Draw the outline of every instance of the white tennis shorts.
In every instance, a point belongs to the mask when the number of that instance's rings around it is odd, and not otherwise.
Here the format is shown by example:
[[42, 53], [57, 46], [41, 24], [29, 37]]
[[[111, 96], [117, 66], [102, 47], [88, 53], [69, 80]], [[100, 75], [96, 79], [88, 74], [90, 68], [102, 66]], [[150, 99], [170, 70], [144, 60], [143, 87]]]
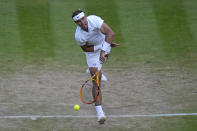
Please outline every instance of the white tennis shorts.
[[101, 64], [99, 59], [100, 55], [100, 51], [96, 51], [98, 52], [85, 52], [86, 56], [86, 60], [88, 65], [88, 67], [97, 67], [99, 71], [100, 69], [101, 71], [102, 65], [103, 64]]

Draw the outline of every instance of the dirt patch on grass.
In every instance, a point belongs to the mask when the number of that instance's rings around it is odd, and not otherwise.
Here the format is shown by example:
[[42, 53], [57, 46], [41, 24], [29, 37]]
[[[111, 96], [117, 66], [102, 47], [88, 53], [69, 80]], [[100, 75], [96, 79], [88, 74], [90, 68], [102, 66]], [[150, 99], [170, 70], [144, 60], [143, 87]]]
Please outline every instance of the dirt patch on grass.
[[[103, 107], [106, 115], [125, 115], [146, 114], [169, 113], [189, 112], [196, 111], [197, 107], [196, 103], [197, 95], [197, 91], [196, 87], [197, 83], [197, 77], [195, 77], [195, 73], [170, 67], [162, 68], [153, 68], [149, 66], [137, 66], [126, 69], [105, 69], [104, 74], [108, 77], [108, 81], [102, 83], [103, 101]], [[0, 76], [0, 116], [19, 115], [91, 115], [95, 115], [96, 113], [93, 105], [86, 105], [81, 102], [79, 98], [79, 92], [81, 84], [89, 77], [84, 72], [80, 72], [61, 70], [48, 70], [30, 71], [25, 69], [17, 73]], [[110, 118], [107, 122], [109, 127], [112, 127], [118, 123], [120, 119]], [[5, 123], [11, 120], [1, 119], [0, 127], [9, 128]], [[81, 109], [77, 112], [73, 110], [73, 104], [81, 104]], [[78, 120], [68, 120], [67, 126], [73, 127], [72, 122]], [[96, 126], [97, 123], [96, 118], [91, 118], [91, 123]], [[20, 127], [20, 124], [13, 123], [12, 127]], [[83, 126], [83, 123], [78, 122], [78, 126]], [[57, 129], [61, 129], [61, 127], [57, 127]], [[129, 126], [128, 122], [125, 123]], [[15, 121], [21, 121], [20, 119]]]

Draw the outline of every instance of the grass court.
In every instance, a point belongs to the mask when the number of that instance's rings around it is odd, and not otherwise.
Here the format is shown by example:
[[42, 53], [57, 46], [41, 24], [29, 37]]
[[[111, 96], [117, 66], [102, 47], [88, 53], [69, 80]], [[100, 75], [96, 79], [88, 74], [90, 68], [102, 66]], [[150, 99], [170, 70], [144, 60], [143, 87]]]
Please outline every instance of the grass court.
[[[100, 0], [0, 0], [0, 131], [7, 131], [79, 131], [97, 130], [106, 131], [131, 131], [193, 131], [197, 130], [197, 115], [171, 116], [147, 116], [147, 115], [158, 114], [197, 113], [197, 22], [197, 0]], [[114, 42], [120, 43], [120, 47], [112, 49], [108, 62], [102, 66], [103, 72], [108, 77], [108, 81], [102, 83], [103, 99], [103, 108], [107, 116], [111, 116], [107, 120], [105, 125], [99, 125], [96, 120], [94, 106], [90, 105], [84, 105], [79, 98], [79, 90], [81, 85], [88, 77], [85, 72], [87, 67], [84, 54], [74, 39], [74, 35], [76, 27], [71, 17], [73, 11], [80, 8], [88, 15], [94, 14], [99, 16], [112, 28], [115, 33], [115, 38]], [[73, 104], [79, 104], [82, 108], [77, 112], [73, 110]], [[30, 116], [36, 116], [40, 116], [33, 121]], [[136, 117], [139, 115], [146, 115], [145, 117]], [[72, 117], [60, 117], [69, 115]], [[12, 116], [24, 116], [15, 118]], [[132, 117], [121, 117], [126, 115]], [[47, 118], [43, 116], [53, 116]]]

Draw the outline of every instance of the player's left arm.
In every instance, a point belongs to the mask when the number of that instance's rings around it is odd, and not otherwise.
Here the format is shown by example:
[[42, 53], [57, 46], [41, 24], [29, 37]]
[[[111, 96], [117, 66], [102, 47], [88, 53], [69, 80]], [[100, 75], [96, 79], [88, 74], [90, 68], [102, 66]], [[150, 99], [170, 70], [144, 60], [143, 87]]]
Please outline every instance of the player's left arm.
[[111, 28], [105, 23], [103, 21], [103, 23], [100, 30], [101, 30], [102, 33], [106, 36], [105, 41], [109, 43], [110, 45], [111, 43], [111, 47], [116, 47], [120, 45], [116, 43], [113, 43], [113, 41], [115, 34]]
[[115, 34], [111, 28], [105, 23], [103, 22], [102, 26], [101, 26], [100, 30], [106, 37], [105, 36], [105, 41], [109, 43], [110, 44], [112, 44], [113, 39]]
[[[113, 41], [115, 33], [113, 31], [107, 24], [103, 22], [102, 26], [101, 26], [100, 30], [106, 37], [105, 36], [105, 41], [109, 44], [110, 44], [111, 47], [118, 47], [119, 45], [120, 44], [113, 43]], [[105, 54], [106, 55], [105, 51], [101, 50], [100, 57], [101, 62], [104, 63], [106, 60], [105, 56], [106, 58]]]

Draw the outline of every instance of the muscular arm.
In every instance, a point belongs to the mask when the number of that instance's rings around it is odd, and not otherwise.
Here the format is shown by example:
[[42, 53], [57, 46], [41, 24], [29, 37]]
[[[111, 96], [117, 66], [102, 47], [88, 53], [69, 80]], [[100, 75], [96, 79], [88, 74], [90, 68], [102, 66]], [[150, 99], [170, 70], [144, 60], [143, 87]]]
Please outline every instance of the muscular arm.
[[[105, 41], [109, 43], [109, 45], [110, 43], [112, 47], [117, 47], [116, 46], [116, 43], [115, 46], [114, 45], [112, 42], [114, 37], [114, 33], [110, 27], [105, 23], [103, 23], [100, 30], [101, 30], [101, 31], [106, 37], [105, 36]], [[81, 46], [82, 50], [85, 52], [94, 52], [94, 45], [85, 45]]]
[[84, 46], [80, 46], [84, 52], [94, 52], [94, 46], [92, 45], [87, 46], [89, 45], [82, 45]]
[[94, 52], [100, 50], [102, 46], [101, 44], [95, 45], [86, 45], [88, 44], [81, 46], [82, 50], [85, 52]]
[[109, 26], [105, 23], [103, 23], [100, 30], [106, 37], [105, 36], [105, 41], [109, 43], [110, 44], [112, 44], [113, 39], [115, 34]]
[[[105, 41], [110, 44], [111, 47], [116, 47], [120, 45], [112, 42], [114, 37], [114, 33], [110, 27], [105, 23], [103, 23], [100, 30], [106, 37], [105, 36]], [[100, 55], [100, 60], [103, 64], [107, 59], [106, 59], [108, 55], [109, 54], [106, 54], [104, 50], [101, 50]]]

